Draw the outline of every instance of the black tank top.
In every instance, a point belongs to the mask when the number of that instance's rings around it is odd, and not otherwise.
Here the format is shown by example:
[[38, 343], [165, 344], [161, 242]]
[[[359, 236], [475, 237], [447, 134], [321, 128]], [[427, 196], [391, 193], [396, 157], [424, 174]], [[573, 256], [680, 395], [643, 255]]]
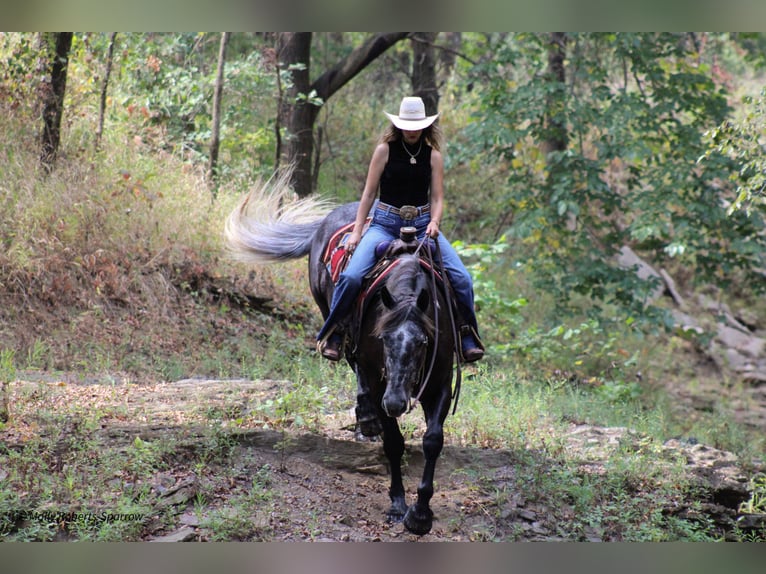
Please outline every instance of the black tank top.
[[[429, 203], [429, 193], [431, 181], [431, 147], [423, 141], [421, 151], [417, 154], [415, 164], [411, 164], [411, 156], [404, 149], [402, 140], [388, 142], [389, 150], [388, 160], [381, 176], [380, 183], [380, 201], [398, 208], [407, 205], [421, 206]], [[414, 148], [410, 147], [410, 153], [418, 149], [417, 144]]]

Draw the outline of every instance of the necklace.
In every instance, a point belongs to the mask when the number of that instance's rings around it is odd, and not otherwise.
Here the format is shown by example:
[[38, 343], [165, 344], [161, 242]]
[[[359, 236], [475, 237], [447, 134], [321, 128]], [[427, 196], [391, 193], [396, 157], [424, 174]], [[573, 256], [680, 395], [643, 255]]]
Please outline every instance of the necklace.
[[419, 144], [418, 151], [414, 154], [412, 154], [407, 147], [405, 143], [403, 137], [401, 140], [403, 147], [405, 151], [410, 157], [410, 164], [414, 164], [413, 165], [417, 163], [416, 158], [418, 156], [422, 146], [422, 139], [420, 139]]

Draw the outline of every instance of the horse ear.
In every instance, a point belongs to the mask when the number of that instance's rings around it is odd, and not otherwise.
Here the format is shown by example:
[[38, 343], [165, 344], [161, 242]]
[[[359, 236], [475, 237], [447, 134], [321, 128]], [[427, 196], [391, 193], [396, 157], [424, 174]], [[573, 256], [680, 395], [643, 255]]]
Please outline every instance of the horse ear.
[[386, 308], [391, 309], [395, 306], [396, 302], [392, 295], [385, 285], [381, 289], [381, 298], [383, 303]]
[[422, 289], [419, 295], [416, 303], [418, 308], [423, 312], [427, 312], [430, 302], [430, 294], [427, 289]]

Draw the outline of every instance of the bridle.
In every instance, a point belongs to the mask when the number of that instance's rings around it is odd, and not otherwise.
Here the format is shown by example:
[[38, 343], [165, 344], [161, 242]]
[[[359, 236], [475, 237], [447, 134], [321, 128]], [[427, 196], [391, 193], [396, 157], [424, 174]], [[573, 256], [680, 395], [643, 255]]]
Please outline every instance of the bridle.
[[[461, 357], [458, 347], [459, 343], [455, 318], [453, 311], [453, 306], [450, 283], [445, 269], [442, 255], [438, 240], [434, 240], [436, 256], [439, 265], [438, 269], [430, 248], [425, 249], [425, 258], [431, 268], [430, 276], [431, 298], [433, 302], [435, 332], [431, 360], [426, 376], [421, 377], [417, 395], [414, 399], [415, 403], [419, 401], [429, 381], [435, 365], [439, 341], [439, 317], [436, 278], [436, 271], [440, 273], [444, 286], [446, 305], [449, 315], [449, 321], [452, 332], [457, 365], [455, 386], [452, 396], [453, 402], [453, 415], [455, 414], [462, 380]], [[424, 235], [413, 254], [417, 256], [428, 239], [428, 235]], [[408, 413], [414, 408], [411, 400]], [[425, 365], [420, 369], [422, 374]]]

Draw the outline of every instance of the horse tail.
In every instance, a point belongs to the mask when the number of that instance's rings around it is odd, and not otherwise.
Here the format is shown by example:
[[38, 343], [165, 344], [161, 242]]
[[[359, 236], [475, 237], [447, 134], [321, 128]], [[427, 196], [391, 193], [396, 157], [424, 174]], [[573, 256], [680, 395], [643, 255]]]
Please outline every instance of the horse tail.
[[300, 258], [310, 253], [313, 238], [331, 206], [329, 202], [311, 197], [295, 200], [289, 197], [292, 193], [289, 183], [291, 171], [287, 170], [263, 182], [258, 182], [253, 190], [246, 195], [228, 217], [225, 224], [224, 235], [226, 246], [234, 258], [247, 263], [270, 263]]

